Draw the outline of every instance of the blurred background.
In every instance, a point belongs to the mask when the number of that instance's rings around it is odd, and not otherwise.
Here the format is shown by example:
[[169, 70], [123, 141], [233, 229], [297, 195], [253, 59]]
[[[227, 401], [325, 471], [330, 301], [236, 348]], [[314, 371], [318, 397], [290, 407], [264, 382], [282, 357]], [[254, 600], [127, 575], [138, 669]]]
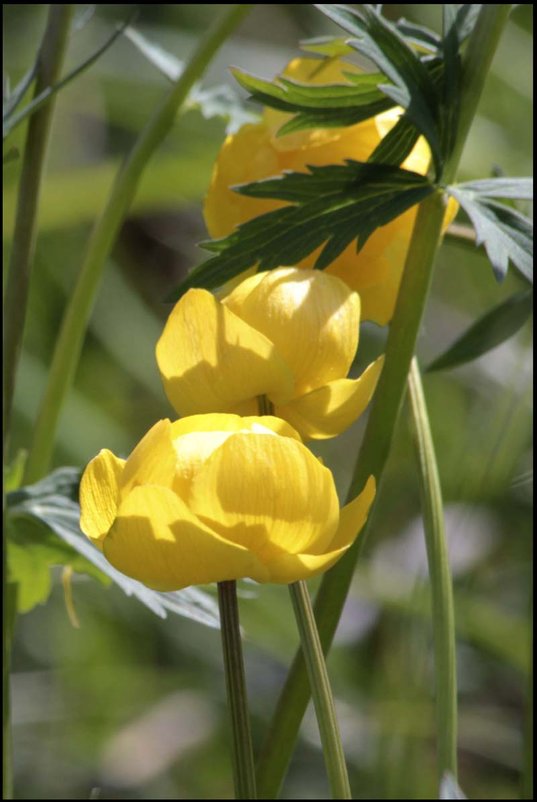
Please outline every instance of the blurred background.
[[[162, 620], [114, 587], [106, 589], [87, 577], [75, 576], [73, 592], [80, 629], [70, 624], [58, 576], [49, 602], [18, 618], [14, 654], [13, 696], [16, 799], [232, 799], [230, 741], [218, 631], [177, 616]], [[425, 384], [446, 504], [446, 520], [454, 575], [458, 637], [460, 724], [460, 784], [470, 799], [519, 799], [530, 643], [532, 453], [531, 448], [531, 331], [528, 323], [514, 338], [468, 366], [427, 376]], [[407, 417], [403, 414], [375, 512], [369, 548], [358, 569], [329, 661], [355, 799], [427, 799], [436, 797], [431, 628], [417, 478]], [[74, 387], [62, 416], [54, 464], [83, 466], [104, 446], [125, 457], [154, 420], [174, 414], [163, 393], [153, 351], [170, 308], [162, 299], [203, 256], [196, 244], [206, 237], [201, 208], [214, 160], [225, 135], [225, 122], [191, 111], [182, 115], [150, 163], [109, 263], [94, 311]], [[40, 210], [40, 229], [16, 398], [12, 454], [28, 445], [65, 303], [74, 285], [87, 239], [121, 159], [168, 87], [164, 77], [122, 36], [100, 60], [59, 95]], [[462, 163], [460, 178], [531, 174], [531, 5], [517, 6], [502, 38]], [[498, 286], [482, 249], [446, 238], [418, 346], [423, 365], [443, 350], [480, 314], [525, 285], [514, 271]], [[255, 745], [259, 749], [297, 641], [286, 589], [241, 583], [241, 608]], [[269, 79], [299, 53], [298, 40], [338, 31], [308, 4], [258, 4], [208, 69], [202, 87], [233, 83], [227, 68], [233, 64]], [[116, 25], [138, 9], [134, 27], [179, 59], [185, 59], [222, 5], [148, 4], [76, 6], [77, 17], [93, 14], [71, 39], [66, 68], [74, 67], [108, 37]], [[46, 5], [4, 5], [5, 67], [14, 85], [31, 63], [44, 26]], [[324, 799], [328, 792], [315, 718], [309, 709], [282, 795], [283, 799]], [[333, 471], [343, 498], [365, 424], [362, 419], [342, 437], [314, 447]], [[20, 159], [4, 168], [4, 255], [9, 254]], [[440, 30], [441, 5], [385, 5], [384, 14], [393, 19], [403, 16]], [[386, 331], [368, 323], [362, 329], [355, 374], [383, 349]], [[22, 144], [24, 131], [19, 128], [10, 144]]]

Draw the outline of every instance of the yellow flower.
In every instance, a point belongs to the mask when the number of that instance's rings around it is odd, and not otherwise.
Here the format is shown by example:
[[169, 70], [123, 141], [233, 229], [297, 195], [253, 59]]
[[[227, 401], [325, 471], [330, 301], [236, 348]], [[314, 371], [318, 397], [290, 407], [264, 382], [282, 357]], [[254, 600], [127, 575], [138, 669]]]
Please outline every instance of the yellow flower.
[[[287, 170], [304, 172], [308, 165], [340, 164], [349, 158], [365, 162], [378, 144], [398, 120], [402, 110], [393, 109], [358, 124], [342, 128], [312, 129], [278, 137], [276, 132], [290, 116], [267, 108], [260, 123], [245, 125], [226, 139], [217, 159], [205, 204], [204, 214], [209, 233], [214, 239], [226, 236], [238, 225], [254, 217], [286, 205], [283, 201], [248, 198], [232, 191], [229, 187], [278, 175]], [[418, 207], [414, 207], [373, 233], [360, 253], [356, 255], [356, 243], [351, 243], [325, 271], [339, 277], [360, 294], [362, 305], [362, 318], [384, 325], [391, 319]], [[306, 58], [292, 60], [282, 74], [301, 82], [323, 84], [347, 82], [343, 72], [359, 72], [358, 67], [340, 60], [327, 60], [321, 68], [318, 60]], [[401, 166], [425, 175], [430, 161], [430, 150], [424, 138], [420, 137], [411, 153]], [[299, 267], [312, 268], [319, 253], [319, 249], [299, 263]], [[450, 222], [458, 206], [454, 202], [448, 211]]]
[[88, 465], [82, 478], [80, 492], [82, 530], [118, 570], [157, 590], [170, 591], [193, 585], [249, 577], [259, 582], [290, 583], [325, 571], [347, 550], [365, 522], [376, 489], [372, 476], [359, 496], [340, 510], [331, 472], [310, 453], [291, 426], [273, 416], [242, 418], [236, 415], [213, 414], [192, 416], [175, 422], [160, 420], [143, 438], [126, 461], [103, 449]]
[[256, 274], [244, 280], [221, 302], [206, 290], [192, 289], [178, 302], [170, 315], [156, 349], [157, 360], [168, 399], [181, 416], [210, 412], [227, 412], [258, 415], [258, 397], [264, 395], [273, 403], [275, 415], [288, 421], [305, 438], [321, 439], [337, 435], [349, 426], [364, 410], [373, 394], [382, 364], [382, 358], [371, 364], [357, 380], [346, 378], [358, 346], [360, 299], [342, 281], [321, 271], [281, 268]]

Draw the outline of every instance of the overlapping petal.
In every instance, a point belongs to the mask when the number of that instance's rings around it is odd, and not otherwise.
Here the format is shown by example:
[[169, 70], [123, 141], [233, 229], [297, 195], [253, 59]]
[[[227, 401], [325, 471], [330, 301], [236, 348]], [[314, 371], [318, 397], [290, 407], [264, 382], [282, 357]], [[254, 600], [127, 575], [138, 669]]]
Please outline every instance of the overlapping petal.
[[262, 334], [240, 319], [205, 290], [191, 290], [175, 305], [156, 348], [157, 360], [169, 400], [180, 415], [227, 410], [246, 399], [268, 392], [282, 398], [292, 396], [293, 379], [289, 369], [271, 342]]
[[229, 580], [247, 576], [263, 581], [269, 574], [253, 552], [236, 543], [228, 542], [196, 518], [179, 496], [167, 488], [153, 485], [141, 485], [134, 488], [120, 505], [117, 516], [103, 544], [104, 555], [119, 570], [153, 588], [163, 591], [176, 590], [190, 585]]
[[346, 375], [352, 363], [358, 344], [360, 313], [360, 298], [343, 282], [318, 271], [305, 271], [290, 267], [263, 273], [260, 281], [257, 276], [247, 280], [227, 296], [224, 303], [240, 318], [265, 335], [274, 345], [292, 371], [295, 381], [294, 394], [298, 395]]
[[340, 379], [330, 382], [275, 409], [276, 414], [280, 415], [301, 432], [304, 439], [324, 439], [333, 437], [344, 431], [363, 413], [374, 393], [383, 364], [383, 357], [379, 357], [376, 361], [370, 364], [358, 379]]
[[102, 548], [102, 542], [106, 536], [115, 518], [119, 499], [119, 481], [125, 464], [125, 460], [120, 459], [107, 449], [103, 449], [88, 465], [81, 479], [80, 488], [81, 519], [80, 524], [82, 530], [92, 541], [97, 547]]
[[189, 504], [198, 517], [222, 535], [251, 549], [266, 563], [279, 553], [295, 553], [316, 548], [321, 552], [336, 532], [339, 516], [339, 505], [331, 473], [298, 441], [274, 435], [246, 434], [239, 433], [226, 440], [207, 460], [194, 479]]

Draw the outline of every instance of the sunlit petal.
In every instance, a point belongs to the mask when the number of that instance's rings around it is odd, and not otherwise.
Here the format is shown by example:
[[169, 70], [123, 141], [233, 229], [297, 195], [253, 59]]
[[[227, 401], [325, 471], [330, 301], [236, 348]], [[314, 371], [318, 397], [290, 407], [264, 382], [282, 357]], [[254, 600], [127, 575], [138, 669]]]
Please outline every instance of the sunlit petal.
[[250, 577], [263, 582], [268, 574], [254, 554], [241, 546], [227, 541], [211, 530], [196, 518], [182, 501], [170, 489], [149, 485], [134, 488], [121, 504], [115, 522], [104, 542], [104, 553], [111, 564], [127, 575], [153, 588], [164, 591], [177, 590], [190, 585]]
[[383, 356], [372, 362], [358, 379], [341, 379], [331, 382], [284, 405], [276, 407], [276, 413], [290, 422], [304, 439], [323, 439], [336, 436], [349, 427], [364, 411], [372, 397], [383, 365]]
[[119, 493], [119, 482], [126, 460], [120, 459], [107, 449], [103, 449], [87, 466], [82, 476], [80, 486], [80, 498], [81, 514], [80, 525], [82, 530], [98, 547], [102, 549], [102, 542], [116, 517]]
[[226, 411], [242, 401], [266, 393], [275, 394], [279, 397], [290, 397], [292, 384], [290, 371], [273, 345], [264, 335], [240, 319], [205, 290], [190, 290], [177, 304], [170, 315], [156, 349], [157, 359], [168, 398], [179, 414], [186, 415], [202, 412]]

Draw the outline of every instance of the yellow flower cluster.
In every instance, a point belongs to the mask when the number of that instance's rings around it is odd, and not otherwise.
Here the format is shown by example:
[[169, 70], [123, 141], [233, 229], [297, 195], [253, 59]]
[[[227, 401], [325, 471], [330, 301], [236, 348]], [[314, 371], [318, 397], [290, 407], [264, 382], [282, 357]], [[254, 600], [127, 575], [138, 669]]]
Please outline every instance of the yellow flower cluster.
[[[347, 378], [357, 350], [360, 316], [385, 324], [391, 318], [415, 216], [414, 208], [374, 233], [358, 256], [353, 244], [324, 272], [312, 270], [315, 253], [299, 265], [246, 276], [219, 298], [202, 289], [191, 289], [173, 308], [155, 352], [168, 399], [182, 419], [158, 421], [125, 461], [105, 449], [85, 468], [80, 491], [82, 529], [118, 570], [158, 590], [177, 590], [189, 585], [249, 577], [259, 582], [291, 583], [326, 570], [349, 548], [365, 521], [375, 494], [375, 479], [370, 477], [362, 493], [340, 510], [331, 472], [303, 445], [304, 439], [333, 437], [346, 429], [365, 409], [375, 389], [383, 359], [371, 363], [358, 379]], [[230, 191], [230, 186], [313, 165], [340, 163], [347, 157], [365, 161], [398, 118], [393, 111], [348, 128], [314, 130], [278, 137], [285, 115], [267, 109], [261, 123], [246, 126], [227, 139], [217, 160], [204, 211], [211, 236], [225, 236], [239, 223], [280, 206], [278, 202], [253, 200]], [[297, 80], [331, 83], [345, 80], [343, 71], [356, 68], [331, 60], [319, 71], [319, 62], [301, 58], [291, 63], [284, 73]], [[403, 166], [424, 174], [429, 162], [429, 149], [421, 138]]]

